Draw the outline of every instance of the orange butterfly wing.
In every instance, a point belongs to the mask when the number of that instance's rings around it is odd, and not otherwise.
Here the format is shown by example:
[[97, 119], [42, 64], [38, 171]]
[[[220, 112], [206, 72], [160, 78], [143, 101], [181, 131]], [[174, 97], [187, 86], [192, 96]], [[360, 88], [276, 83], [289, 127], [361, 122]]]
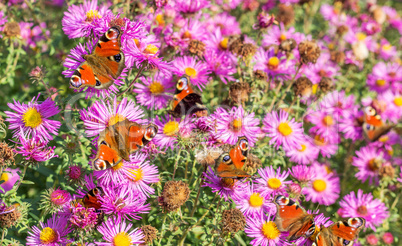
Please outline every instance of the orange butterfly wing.
[[102, 195], [103, 191], [100, 187], [96, 187], [88, 192], [84, 197], [82, 200], [83, 203], [86, 208], [91, 208], [100, 209], [102, 204], [101, 203], [97, 196], [100, 195]]
[[365, 137], [370, 141], [375, 141], [383, 135], [388, 133], [395, 125], [393, 124], [385, 124], [382, 119], [380, 115], [378, 115], [376, 110], [370, 106], [365, 108], [364, 122], [362, 126]]
[[248, 143], [247, 139], [244, 137], [239, 137], [239, 138], [235, 146], [227, 153], [223, 153], [219, 159], [218, 164], [215, 169], [218, 176], [224, 178], [237, 178], [252, 177], [243, 170], [244, 166], [247, 159]]
[[345, 221], [339, 221], [332, 225], [327, 228], [323, 228], [318, 234], [312, 246], [352, 246], [357, 238], [359, 233], [365, 224], [365, 220], [359, 216], [355, 218], [351, 218]]

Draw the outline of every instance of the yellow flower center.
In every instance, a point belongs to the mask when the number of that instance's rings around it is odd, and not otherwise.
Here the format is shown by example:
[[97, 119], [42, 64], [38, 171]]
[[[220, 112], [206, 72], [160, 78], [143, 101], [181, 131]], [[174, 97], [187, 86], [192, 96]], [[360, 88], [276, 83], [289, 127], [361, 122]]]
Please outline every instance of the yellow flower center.
[[185, 31], [182, 36], [183, 39], [191, 39], [192, 37], [191, 33], [189, 31]]
[[121, 232], [117, 234], [116, 234], [113, 239], [113, 245], [116, 246], [130, 246], [132, 241], [130, 236], [125, 232]]
[[273, 240], [279, 237], [280, 233], [278, 229], [276, 224], [274, 222], [270, 221], [269, 222], [265, 222], [262, 227], [262, 232], [264, 236], [268, 239]]
[[402, 105], [402, 97], [396, 97], [394, 100], [394, 104], [399, 107], [401, 107]]
[[388, 150], [387, 148], [387, 152], [390, 156], [394, 156], [393, 155], [394, 152], [392, 146], [390, 146]]
[[157, 47], [154, 45], [153, 44], [149, 44], [149, 46], [148, 44], [144, 51], [144, 53], [149, 54], [156, 54], [158, 51], [159, 50], [158, 47]]
[[283, 41], [285, 41], [287, 39], [286, 35], [282, 33], [280, 36], [280, 40]]
[[120, 161], [118, 164], [112, 167], [113, 170], [116, 171], [123, 167], [123, 161]]
[[389, 140], [389, 136], [388, 135], [385, 135], [381, 136], [378, 140], [383, 143], [385, 143]]
[[86, 14], [86, 20], [88, 21], [92, 21], [92, 20], [101, 18], [103, 17], [99, 14], [98, 10], [89, 10]]
[[298, 149], [299, 152], [304, 152], [306, 149], [307, 148], [306, 145], [302, 144], [301, 145], [301, 149]]
[[188, 67], [186, 68], [185, 69], [185, 73], [187, 76], [194, 77], [197, 75], [197, 72], [194, 68]]
[[129, 175], [131, 180], [137, 182], [135, 181], [139, 181], [142, 180], [143, 176], [143, 170], [141, 168], [137, 168], [135, 169], [129, 170], [130, 174]]
[[161, 83], [157, 81], [153, 81], [149, 86], [150, 92], [155, 95], [160, 94], [164, 92], [164, 88], [162, 84]]
[[382, 165], [382, 163], [381, 159], [374, 158], [368, 161], [368, 167], [371, 171], [375, 171], [379, 170], [381, 165]]
[[165, 21], [163, 15], [164, 14], [158, 14], [155, 19], [156, 20], [158, 25], [160, 26], [164, 26], [165, 25]]
[[242, 128], [242, 120], [241, 118], [237, 118], [233, 120], [232, 125], [232, 129], [235, 131], [240, 131]]
[[313, 184], [313, 189], [318, 192], [321, 192], [326, 190], [327, 185], [325, 181], [320, 179], [318, 179], [314, 181]]
[[315, 94], [317, 93], [318, 88], [318, 84], [313, 84], [312, 89], [312, 93]]
[[278, 127], [278, 131], [284, 136], [287, 136], [291, 134], [292, 133], [292, 129], [287, 122], [284, 122], [280, 123]]
[[269, 58], [268, 63], [268, 68], [271, 69], [275, 69], [277, 68], [279, 64], [279, 60], [278, 57], [274, 56], [274, 57]]
[[260, 194], [255, 192], [256, 193], [254, 193], [250, 196], [249, 201], [250, 206], [255, 207], [261, 207], [263, 205], [264, 199]]
[[24, 122], [26, 127], [30, 127], [34, 128], [38, 126], [42, 123], [42, 119], [41, 115], [37, 110], [36, 108], [29, 108], [23, 115], [23, 122]]
[[113, 116], [109, 119], [108, 124], [110, 126], [112, 126], [119, 122], [123, 121], [127, 118], [119, 114], [117, 114]]
[[333, 50], [335, 48], [335, 44], [331, 42], [331, 43], [328, 44], [328, 48], [331, 50]]
[[384, 86], [386, 82], [385, 80], [379, 79], [380, 80], [376, 80], [376, 85], [379, 86]]
[[220, 48], [224, 50], [226, 50], [228, 47], [228, 38], [224, 38], [219, 44]]
[[134, 41], [137, 47], [138, 48], [139, 48], [141, 43], [140, 42], [139, 40], [134, 38]]
[[389, 44], [386, 44], [382, 46], [383, 50], [388, 51], [393, 47]]
[[176, 134], [179, 130], [179, 123], [175, 121], [170, 121], [166, 123], [163, 129], [163, 133], [168, 136], [172, 136]]
[[328, 115], [324, 117], [322, 121], [324, 125], [328, 126], [332, 126], [334, 124], [334, 120], [333, 120], [332, 116]]
[[356, 39], [357, 37], [358, 41], [364, 41], [366, 38], [367, 37], [366, 34], [365, 34], [361, 32], [360, 32], [356, 34]]
[[314, 141], [315, 145], [320, 146], [325, 146], [326, 144], [326, 142], [323, 137], [322, 137], [318, 135], [317, 134], [314, 138]]
[[277, 178], [270, 178], [267, 183], [270, 188], [275, 190], [279, 188], [280, 188], [281, 184], [281, 181]]
[[45, 227], [40, 233], [40, 239], [43, 244], [47, 244], [55, 242], [57, 239], [57, 234], [53, 229], [49, 227]]
[[0, 176], [0, 181], [2, 181], [7, 182], [9, 179], [9, 173], [2, 173], [1, 178]]

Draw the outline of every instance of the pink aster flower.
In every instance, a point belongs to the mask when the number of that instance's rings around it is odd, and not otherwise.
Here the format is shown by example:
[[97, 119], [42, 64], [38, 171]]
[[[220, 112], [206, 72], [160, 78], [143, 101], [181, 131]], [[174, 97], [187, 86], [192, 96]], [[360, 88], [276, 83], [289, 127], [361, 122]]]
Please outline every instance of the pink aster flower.
[[259, 119], [255, 117], [254, 111], [250, 114], [246, 112], [241, 105], [238, 107], [234, 107], [228, 112], [223, 108], [219, 107], [211, 116], [215, 121], [215, 129], [212, 130], [215, 137], [225, 143], [234, 145], [237, 141], [238, 137], [245, 136], [248, 140], [251, 147], [256, 143], [258, 134], [260, 133], [259, 123]]
[[192, 18], [187, 21], [183, 19], [184, 23], [177, 32], [173, 32], [172, 27], [166, 29], [164, 33], [165, 35], [165, 42], [169, 45], [179, 50], [182, 55], [186, 50], [190, 41], [195, 40], [204, 41], [207, 37], [207, 33], [205, 28], [204, 23], [200, 22], [197, 18]]
[[[21, 22], [19, 23], [21, 30], [20, 34], [24, 44], [25, 48], [30, 47], [28, 48], [34, 49], [36, 48], [41, 40], [45, 40], [45, 36], [43, 34], [42, 29], [46, 30], [46, 35], [49, 36], [50, 34], [49, 30], [48, 30], [45, 22], [41, 22], [38, 27], [33, 25], [35, 24], [28, 22]], [[44, 51], [47, 49], [47, 45], [42, 44], [42, 51]]]
[[242, 1], [243, 0], [217, 0], [215, 1], [220, 7], [221, 5], [223, 9], [227, 10], [231, 9], [235, 9]]
[[239, 196], [243, 190], [247, 187], [248, 183], [235, 179], [227, 179], [219, 177], [214, 172], [210, 166], [207, 170], [208, 171], [204, 172], [204, 177], [205, 183], [202, 185], [205, 187], [209, 187], [211, 188], [213, 193], [218, 193], [220, 197], [224, 198], [225, 201], [229, 201], [227, 200], [232, 199], [234, 198], [232, 197]]
[[315, 177], [316, 176], [315, 172], [312, 168], [311, 166], [303, 165], [296, 165], [298, 166], [293, 166], [290, 171], [290, 173], [294, 179], [295, 178], [298, 181], [303, 184], [307, 184], [311, 182]]
[[97, 0], [89, 0], [84, 2], [84, 4], [78, 6], [74, 5], [69, 6], [68, 10], [62, 20], [62, 28], [65, 34], [70, 38], [89, 37], [91, 33], [95, 26], [94, 24], [94, 20], [99, 19], [107, 15], [112, 13], [105, 4], [99, 8]]
[[[70, 52], [62, 65], [68, 69], [61, 73], [67, 78], [71, 78], [76, 70], [85, 60], [82, 55], [89, 55], [93, 51], [96, 44], [97, 44], [97, 40], [93, 39], [93, 40], [88, 41], [85, 45], [79, 44], [74, 48]], [[86, 92], [86, 99], [94, 96], [106, 98], [111, 96], [111, 94], [116, 94], [118, 91], [118, 86], [124, 85], [123, 78], [128, 75], [125, 73], [128, 71], [127, 66], [127, 60], [125, 60], [126, 66], [123, 70], [119, 77], [114, 80], [113, 84], [106, 88], [99, 89], [95, 87], [83, 87], [78, 90], [81, 92]]]
[[42, 141], [51, 140], [54, 138], [51, 134], [58, 135], [58, 130], [61, 125], [62, 124], [58, 121], [48, 119], [61, 111], [49, 97], [44, 101], [40, 103], [38, 101], [40, 94], [38, 96], [33, 98], [28, 104], [21, 103], [14, 100], [14, 103], [7, 103], [8, 107], [15, 112], [5, 111], [7, 117], [6, 121], [10, 122], [9, 129], [13, 129], [14, 137], [16, 137], [24, 132], [29, 136], [31, 136], [34, 138], [38, 138]]
[[379, 62], [372, 68], [372, 73], [368, 75], [367, 83], [371, 90], [373, 90], [377, 92], [382, 93], [389, 89], [390, 87], [394, 89], [398, 90], [402, 89], [399, 82], [402, 78], [402, 70], [400, 65], [396, 63], [389, 63]]
[[291, 181], [286, 181], [286, 179], [289, 175], [288, 170], [281, 173], [281, 169], [279, 166], [275, 173], [275, 169], [271, 166], [267, 167], [258, 169], [258, 173], [261, 178], [255, 180], [256, 187], [255, 185], [255, 190], [259, 192], [262, 196], [272, 198], [272, 200], [275, 196], [280, 194], [283, 195], [286, 193], [286, 185], [291, 184]]
[[376, 226], [380, 225], [389, 217], [389, 213], [385, 204], [378, 199], [374, 199], [371, 193], [367, 194], [363, 194], [363, 191], [359, 189], [357, 194], [353, 191], [349, 194], [345, 196], [339, 204], [343, 210], [342, 217], [363, 217], [366, 221], [366, 227], [376, 231]]
[[151, 77], [142, 77], [141, 80], [142, 83], [135, 83], [134, 86], [133, 92], [137, 93], [136, 100], [137, 98], [137, 102], [143, 106], [145, 106], [149, 109], [161, 109], [166, 108], [172, 97], [166, 94], [167, 93], [173, 94], [175, 90], [174, 88], [175, 84], [171, 76], [167, 76], [163, 74], [159, 73], [153, 78]]
[[343, 133], [345, 138], [354, 140], [355, 141], [363, 138], [363, 130], [362, 125], [359, 121], [359, 118], [363, 117], [363, 111], [353, 110], [348, 116], [342, 117], [339, 120], [339, 125], [338, 123], [339, 131]]
[[140, 191], [136, 190], [131, 190], [130, 186], [124, 185], [120, 185], [114, 184], [114, 186], [110, 186], [104, 189], [104, 195], [100, 197], [102, 205], [101, 210], [106, 213], [104, 214], [117, 216], [118, 219], [137, 220], [141, 219], [140, 214], [144, 213], [148, 213], [150, 209], [150, 204], [145, 204], [147, 198]]
[[293, 147], [283, 146], [286, 156], [288, 156], [290, 161], [300, 164], [309, 164], [313, 161], [316, 160], [319, 154], [319, 149], [311, 143], [311, 139], [310, 141], [307, 137], [304, 137], [304, 141], [300, 141], [300, 146], [296, 148]]
[[380, 43], [378, 52], [379, 52], [380, 59], [381, 58], [385, 60], [391, 60], [395, 58], [397, 50], [395, 46], [393, 46], [384, 38], [383, 38]]
[[154, 140], [155, 144], [161, 148], [161, 149], [166, 148], [170, 148], [173, 150], [174, 147], [177, 142], [178, 133], [180, 128], [180, 123], [179, 119], [176, 119], [169, 115], [164, 116], [166, 117], [162, 117], [156, 116], [155, 123], [158, 127], [158, 133], [153, 140]]
[[315, 177], [311, 181], [310, 185], [304, 188], [303, 192], [306, 196], [306, 200], [328, 206], [335, 203], [339, 197], [340, 189], [340, 180], [338, 176], [334, 173], [328, 173], [327, 169], [322, 166], [316, 165], [314, 167], [315, 173]]
[[49, 195], [51, 203], [56, 206], [61, 207], [69, 204], [71, 200], [71, 196], [69, 192], [68, 191], [58, 188], [56, 189], [52, 189]]
[[298, 39], [298, 36], [294, 34], [296, 33], [294, 27], [290, 27], [287, 31], [283, 23], [279, 23], [281, 24], [278, 26], [273, 24], [271, 29], [269, 29], [268, 33], [263, 35], [262, 44], [263, 47], [267, 47], [271, 45], [279, 45], [284, 41], [290, 39], [296, 39], [294, 40], [298, 43], [302, 40], [295, 40]]
[[321, 109], [331, 112], [340, 116], [346, 116], [350, 114], [352, 112], [357, 109], [357, 105], [355, 105], [355, 99], [354, 95], [349, 95], [347, 96], [343, 90], [341, 91], [334, 91], [329, 93], [321, 100], [319, 105]]
[[208, 84], [208, 76], [210, 72], [206, 63], [205, 63], [201, 61], [197, 61], [194, 57], [187, 56], [183, 56], [185, 57], [177, 57], [173, 62], [174, 69], [173, 72], [179, 77], [185, 74], [191, 78], [191, 83], [196, 86], [201, 90], [205, 87], [206, 84]]
[[210, 6], [210, 2], [206, 0], [176, 0], [175, 3], [176, 10], [183, 13], [191, 14], [196, 13], [202, 9], [207, 8]]
[[86, 130], [86, 134], [90, 137], [96, 136], [108, 127], [126, 119], [132, 122], [135, 122], [140, 124], [145, 122], [140, 118], [144, 117], [144, 113], [142, 109], [131, 100], [127, 100], [127, 98], [123, 98], [119, 103], [115, 96], [112, 100], [105, 101], [103, 100], [97, 101], [91, 106], [87, 110], [83, 109], [80, 111], [81, 117], [84, 123]]
[[[3, 27], [6, 22], [7, 24], [7, 17], [2, 10], [1, 12], [0, 10], [0, 32], [4, 31], [3, 30]], [[0, 35], [0, 38], [2, 38], [2, 35]]]
[[266, 72], [272, 79], [278, 76], [283, 77], [288, 77], [295, 74], [295, 67], [296, 61], [293, 59], [288, 60], [285, 55], [281, 54], [275, 55], [275, 51], [272, 47], [267, 51], [261, 48], [256, 52], [254, 58], [255, 64], [254, 71], [259, 70]]
[[72, 228], [66, 224], [68, 220], [67, 217], [60, 216], [55, 214], [46, 221], [47, 223], [39, 222], [40, 227], [34, 226], [32, 227], [31, 231], [28, 232], [29, 236], [27, 238], [27, 245], [32, 246], [52, 246], [65, 245], [71, 241], [67, 239], [67, 234], [71, 232]]
[[385, 243], [390, 245], [394, 242], [394, 238], [392, 234], [393, 233], [387, 232], [382, 236], [382, 238], [384, 242]]
[[237, 208], [242, 211], [245, 217], [253, 217], [260, 216], [266, 214], [270, 214], [272, 215], [276, 213], [276, 208], [275, 204], [271, 202], [267, 196], [263, 196], [260, 192], [256, 191], [256, 187], [251, 184], [244, 188], [244, 190], [237, 196], [232, 197]]
[[71, 216], [69, 220], [69, 222], [77, 228], [83, 229], [88, 231], [89, 230], [93, 229], [97, 223], [97, 218], [98, 216], [95, 208], [85, 208], [82, 204], [78, 203], [74, 206], [72, 206], [71, 211]]
[[208, 19], [206, 24], [207, 26], [208, 31], [211, 33], [217, 29], [220, 29], [222, 35], [224, 36], [237, 35], [241, 33], [240, 27], [236, 17], [232, 16], [227, 12], [223, 12], [218, 14], [211, 19]]
[[364, 183], [368, 178], [371, 185], [374, 179], [375, 183], [377, 183], [379, 179], [378, 172], [381, 165], [384, 161], [384, 157], [385, 153], [372, 145], [367, 146], [363, 147], [358, 151], [356, 151], [356, 157], [353, 157], [352, 165], [358, 167], [359, 171], [355, 176]]
[[324, 76], [325, 77], [333, 79], [335, 76], [340, 75], [339, 70], [340, 72], [340, 67], [336, 64], [330, 60], [330, 54], [327, 52], [321, 52], [320, 56], [315, 64], [308, 64], [303, 70], [304, 74], [310, 79], [313, 84], [318, 84]]
[[119, 241], [119, 243], [127, 245], [132, 245], [137, 244], [144, 243], [143, 239], [144, 237], [143, 233], [137, 228], [130, 230], [134, 224], [128, 223], [124, 220], [120, 220], [111, 218], [107, 218], [109, 219], [103, 223], [97, 229], [103, 236], [102, 238], [107, 242], [96, 242], [96, 245], [107, 246], [115, 246], [114, 242]]
[[325, 110], [320, 109], [320, 110], [312, 112], [306, 117], [308, 121], [315, 125], [309, 130], [310, 133], [315, 135], [319, 135], [325, 139], [326, 140], [330, 139], [331, 138], [338, 133], [338, 126], [339, 116], [335, 111], [331, 110]]
[[24, 159], [30, 162], [43, 162], [48, 160], [54, 157], [57, 157], [54, 152], [55, 147], [50, 147], [46, 145], [48, 145], [48, 141], [42, 141], [38, 138], [40, 137], [36, 137], [29, 139], [26, 133], [25, 135], [22, 129], [21, 132], [18, 137], [18, 141], [14, 143], [18, 144], [16, 147], [16, 152], [26, 158]]
[[291, 245], [286, 239], [288, 233], [280, 232], [274, 222], [274, 219], [270, 216], [257, 216], [255, 217], [247, 218], [245, 232], [248, 237], [253, 238], [250, 245], [256, 246], [260, 245], [265, 246], [274, 246], [279, 245], [284, 246]]
[[0, 185], [2, 189], [1, 188], [0, 193], [4, 194], [5, 193], [11, 190], [16, 182], [20, 179], [20, 177], [18, 173], [21, 170], [17, 169], [6, 168], [2, 173], [0, 178], [0, 182], [2, 182]]
[[332, 135], [327, 136], [327, 139], [326, 139], [318, 134], [316, 134], [312, 133], [310, 137], [313, 141], [314, 146], [319, 150], [322, 156], [327, 157], [327, 158], [336, 153], [338, 149], [338, 145], [340, 141], [340, 136], [336, 132], [331, 136]]
[[293, 117], [290, 121], [289, 119], [289, 115], [286, 111], [280, 110], [279, 113], [275, 111], [267, 114], [263, 121], [263, 125], [264, 125], [262, 130], [267, 134], [267, 136], [271, 138], [269, 143], [272, 144], [278, 148], [282, 145], [291, 148], [298, 148], [301, 146], [301, 142], [304, 138], [303, 133], [302, 123], [297, 123]]
[[386, 119], [394, 123], [396, 123], [401, 119], [402, 115], [402, 94], [399, 92], [389, 90], [385, 92], [378, 96], [378, 100], [383, 101], [384, 101], [386, 105], [386, 109], [383, 114], [380, 114]]

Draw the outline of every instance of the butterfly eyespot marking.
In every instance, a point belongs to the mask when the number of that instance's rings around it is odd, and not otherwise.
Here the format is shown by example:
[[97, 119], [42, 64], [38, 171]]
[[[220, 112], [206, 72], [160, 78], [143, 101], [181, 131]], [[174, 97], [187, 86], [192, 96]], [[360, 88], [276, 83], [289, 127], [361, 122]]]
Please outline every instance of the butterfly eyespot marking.
[[379, 115], [375, 115], [375, 117], [377, 120], [381, 120], [381, 116]]
[[246, 139], [242, 139], [241, 141], [240, 139], [240, 144], [239, 144], [241, 149], [244, 151], [248, 150], [248, 141]]
[[104, 140], [100, 142], [100, 144], [107, 145], [106, 140], [105, 142]]
[[312, 224], [312, 225], [306, 233], [306, 237], [308, 237], [312, 236], [315, 232], [316, 228], [315, 227], [315, 223]]
[[149, 141], [150, 141], [156, 136], [157, 132], [157, 130], [155, 126], [149, 126], [146, 130], [145, 135], [144, 133], [144, 138]]
[[75, 87], [77, 88], [81, 86], [82, 85], [81, 78], [77, 75], [72, 75], [71, 79], [70, 80], [70, 84]]
[[345, 239], [343, 241], [343, 245], [346, 246], [348, 246], [349, 245], [351, 241], [349, 241]]
[[369, 105], [366, 109], [366, 113], [371, 116], [377, 115], [376, 114], [376, 110], [370, 106]]
[[101, 82], [97, 79], [96, 80], [96, 86], [101, 86]]
[[119, 62], [120, 62], [122, 58], [121, 54], [118, 54], [113, 56], [114, 60], [114, 61]]
[[119, 33], [120, 33], [118, 29], [114, 27], [110, 28], [105, 34], [106, 38], [110, 39], [108, 40], [112, 39], [116, 39], [119, 35]]
[[358, 217], [354, 218], [347, 219], [349, 220], [347, 222], [350, 227], [357, 228], [361, 227], [364, 223], [364, 220], [362, 218]]
[[229, 155], [225, 155], [222, 160], [226, 163], [230, 162], [231, 159]]
[[185, 77], [181, 77], [183, 78], [180, 78], [177, 84], [177, 88], [178, 90], [182, 90], [185, 89], [188, 83], [188, 79]]

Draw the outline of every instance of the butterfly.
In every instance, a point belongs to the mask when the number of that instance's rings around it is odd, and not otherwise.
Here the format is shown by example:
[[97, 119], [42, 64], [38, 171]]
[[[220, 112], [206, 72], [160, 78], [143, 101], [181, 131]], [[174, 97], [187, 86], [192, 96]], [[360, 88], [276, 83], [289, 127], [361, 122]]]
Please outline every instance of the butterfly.
[[119, 26], [115, 26], [108, 29], [108, 31], [101, 36], [93, 51], [90, 55], [84, 55], [82, 56], [85, 61], [78, 68], [71, 77], [70, 83], [74, 88], [91, 87], [98, 89], [104, 89], [110, 87], [113, 83], [115, 79], [119, 77], [125, 67], [125, 57], [121, 49], [121, 38], [122, 32]]
[[358, 238], [359, 233], [365, 224], [365, 219], [358, 217], [353, 218], [349, 218], [348, 220], [339, 221], [326, 228], [325, 227], [318, 233], [312, 246], [351, 246], [354, 244], [354, 240]]
[[92, 189], [83, 197], [82, 202], [85, 208], [95, 208], [96, 210], [100, 209], [101, 205], [101, 203], [99, 200], [98, 196], [102, 196], [104, 193], [102, 188], [100, 187], [96, 187]]
[[311, 236], [315, 233], [316, 228], [314, 220], [314, 215], [307, 213], [305, 209], [300, 206], [292, 200], [282, 195], [278, 195], [274, 198], [274, 202], [277, 208], [275, 223], [279, 231], [285, 231], [289, 232], [288, 240], [295, 240], [301, 237], [307, 238]]
[[389, 124], [384, 122], [381, 117], [377, 112], [377, 111], [374, 107], [368, 106], [365, 109], [362, 127], [363, 129], [364, 135], [369, 141], [373, 142], [377, 140], [382, 136], [388, 133], [395, 125], [393, 124]]
[[126, 119], [106, 128], [103, 132], [100, 133], [100, 137], [98, 141], [98, 151], [95, 159], [93, 163], [94, 170], [104, 170], [112, 167], [120, 163], [123, 159], [128, 161], [131, 154], [137, 151], [151, 141], [156, 135], [158, 128], [155, 124], [141, 125]]
[[252, 177], [248, 173], [244, 171], [245, 165], [247, 158], [249, 148], [248, 141], [246, 137], [239, 137], [237, 142], [235, 146], [228, 152], [223, 153], [219, 158], [215, 168], [216, 175], [222, 178], [227, 178], [236, 179], [241, 178]]
[[183, 115], [189, 115], [196, 114], [197, 117], [206, 116], [207, 114], [206, 106], [201, 102], [201, 96], [193, 91], [190, 84], [190, 76], [184, 75], [179, 78], [176, 84], [176, 89], [172, 104], [173, 104], [172, 110], [167, 111], [174, 117], [179, 118]]

